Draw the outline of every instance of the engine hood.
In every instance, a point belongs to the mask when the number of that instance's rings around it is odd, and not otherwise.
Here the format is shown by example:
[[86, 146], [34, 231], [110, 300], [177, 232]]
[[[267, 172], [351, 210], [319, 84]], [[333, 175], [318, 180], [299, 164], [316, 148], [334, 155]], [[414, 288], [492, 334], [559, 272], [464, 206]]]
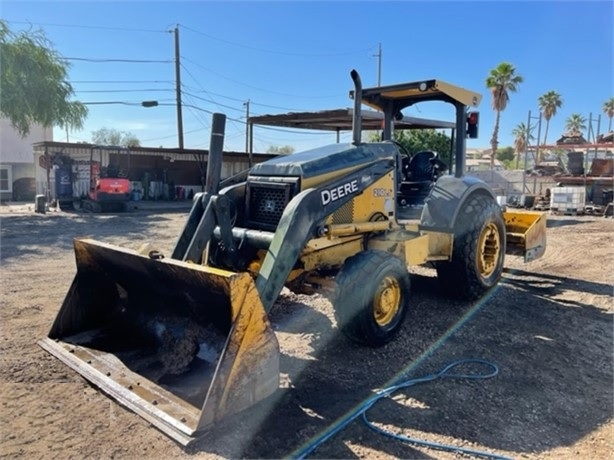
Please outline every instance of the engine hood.
[[262, 163], [254, 165], [250, 170], [250, 176], [292, 176], [307, 179], [366, 165], [374, 161], [386, 158], [393, 158], [397, 153], [397, 147], [393, 143], [385, 142], [381, 143], [367, 143], [358, 145], [350, 144], [334, 144], [293, 154], [280, 156]]

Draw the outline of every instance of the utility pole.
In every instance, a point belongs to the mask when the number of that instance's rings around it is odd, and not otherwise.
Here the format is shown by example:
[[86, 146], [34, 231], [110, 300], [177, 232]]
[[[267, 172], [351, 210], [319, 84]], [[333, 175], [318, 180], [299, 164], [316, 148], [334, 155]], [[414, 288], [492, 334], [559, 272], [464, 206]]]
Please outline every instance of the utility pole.
[[378, 63], [377, 82], [377, 87], [381, 86], [381, 72], [382, 56], [382, 52], [381, 41], [378, 45], [378, 53], [372, 56], [379, 58], [378, 59]]
[[243, 104], [246, 108], [246, 122], [245, 143], [245, 152], [248, 153], [249, 151], [249, 125], [248, 121], [250, 114], [250, 101], [249, 99]]
[[246, 121], [245, 144], [245, 151], [248, 155], [248, 165], [251, 169], [253, 163], [252, 154], [252, 140], [251, 131], [252, 127], [248, 120], [250, 115], [250, 98], [243, 104], [246, 108]]
[[179, 35], [179, 30], [177, 26], [174, 28], [175, 56], [175, 67], [176, 89], [177, 118], [178, 141], [178, 145], [180, 149], [184, 148], [183, 126], [182, 115], [181, 83], [180, 70], [180, 58]]

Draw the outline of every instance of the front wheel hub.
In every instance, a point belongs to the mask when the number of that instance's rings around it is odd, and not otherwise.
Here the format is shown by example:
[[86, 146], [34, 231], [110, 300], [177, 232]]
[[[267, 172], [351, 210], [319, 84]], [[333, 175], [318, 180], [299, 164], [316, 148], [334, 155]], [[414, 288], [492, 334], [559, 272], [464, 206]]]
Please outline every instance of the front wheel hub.
[[374, 316], [376, 321], [379, 326], [384, 327], [391, 323], [399, 311], [401, 303], [401, 289], [397, 280], [392, 277], [385, 277], [382, 282], [375, 296], [374, 303]]

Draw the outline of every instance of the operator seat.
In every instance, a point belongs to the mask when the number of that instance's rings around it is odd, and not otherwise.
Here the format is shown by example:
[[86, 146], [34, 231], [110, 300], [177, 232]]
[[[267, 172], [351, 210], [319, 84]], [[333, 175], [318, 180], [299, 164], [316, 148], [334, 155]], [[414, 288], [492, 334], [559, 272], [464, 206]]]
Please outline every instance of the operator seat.
[[404, 168], [403, 174], [404, 178], [400, 185], [400, 204], [405, 205], [411, 205], [422, 204], [429, 193], [431, 186], [438, 175], [438, 171], [443, 163], [438, 158], [437, 152], [428, 150], [430, 151], [420, 151], [413, 155], [410, 160]]
[[404, 182], [419, 182], [432, 181], [434, 176], [434, 161], [438, 156], [437, 152], [431, 151], [420, 151], [413, 155], [407, 166], [407, 170], [405, 173], [405, 178]]

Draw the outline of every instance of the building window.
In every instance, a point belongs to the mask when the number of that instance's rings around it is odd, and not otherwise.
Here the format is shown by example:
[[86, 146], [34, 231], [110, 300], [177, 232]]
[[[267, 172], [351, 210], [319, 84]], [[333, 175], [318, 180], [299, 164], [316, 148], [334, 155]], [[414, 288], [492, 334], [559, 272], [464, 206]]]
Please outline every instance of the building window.
[[0, 166], [0, 192], [12, 192], [12, 186], [11, 167], [9, 166]]

